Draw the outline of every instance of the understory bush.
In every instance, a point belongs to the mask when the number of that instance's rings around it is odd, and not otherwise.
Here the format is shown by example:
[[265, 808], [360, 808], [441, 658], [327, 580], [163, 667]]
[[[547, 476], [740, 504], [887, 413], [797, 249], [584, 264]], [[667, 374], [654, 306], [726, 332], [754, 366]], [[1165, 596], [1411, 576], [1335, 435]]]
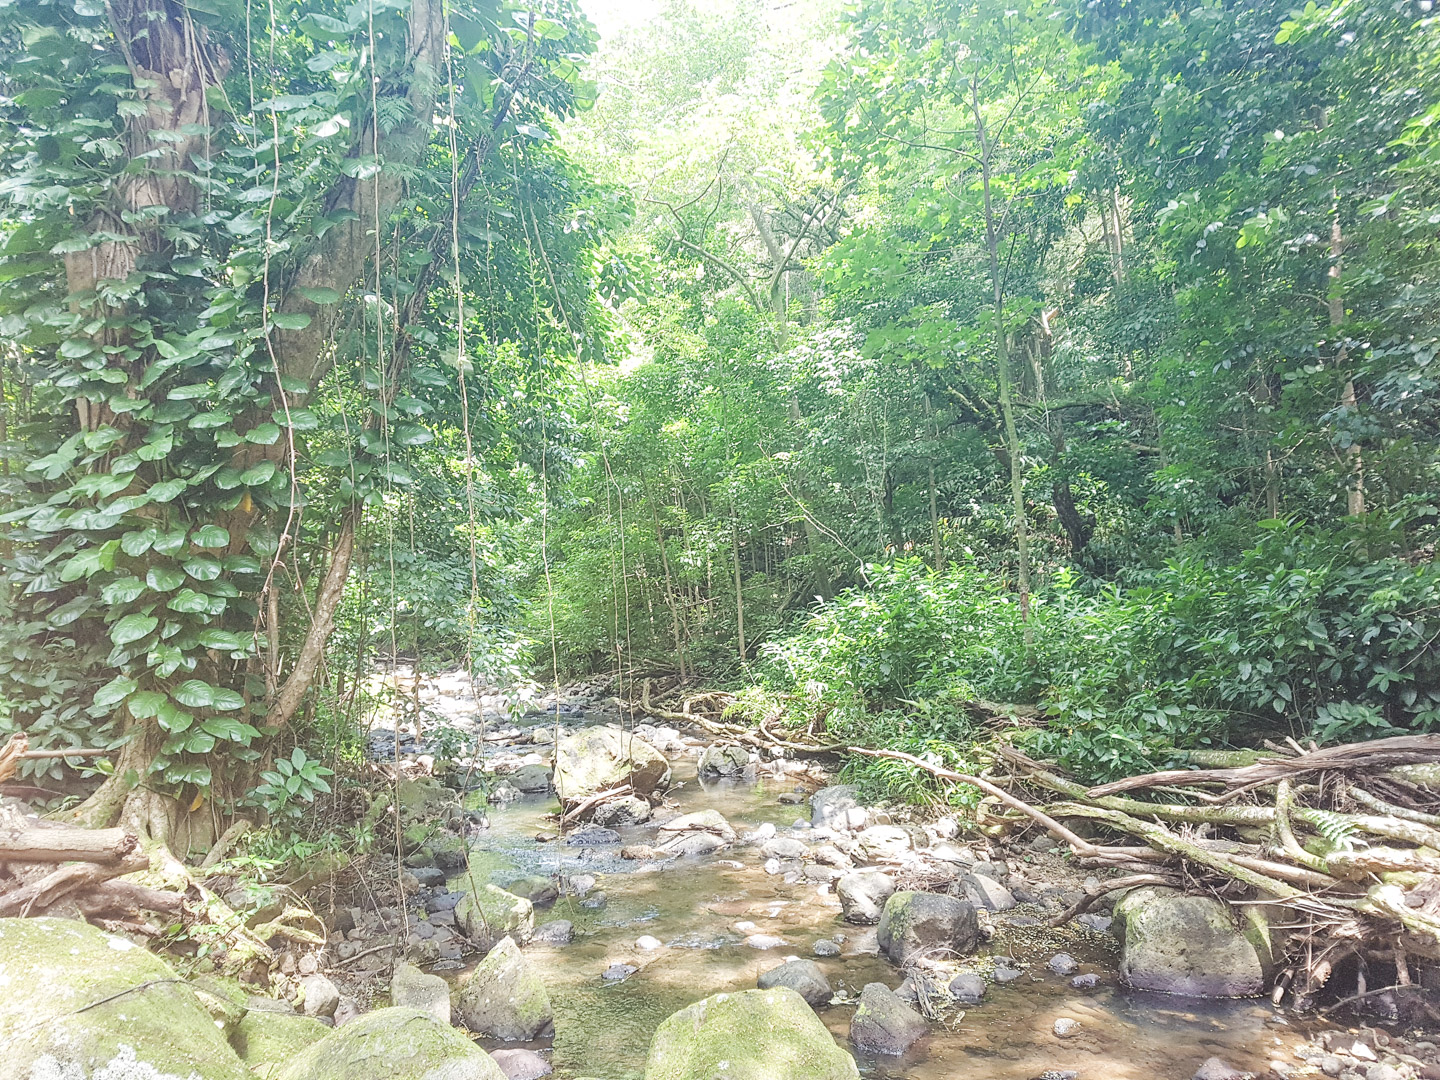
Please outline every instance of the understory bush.
[[833, 737], [860, 743], [908, 748], [971, 744], [979, 739], [974, 701], [1037, 706], [1043, 720], [1016, 731], [1021, 744], [1087, 779], [1101, 780], [1158, 766], [1177, 749], [1235, 744], [1284, 735], [1329, 742], [1440, 728], [1440, 576], [1433, 564], [1375, 557], [1355, 534], [1279, 523], [1262, 533], [1239, 559], [1221, 564], [1196, 556], [1179, 556], [1138, 586], [1083, 590], [1075, 574], [1057, 573], [1033, 598], [1027, 633], [1015, 598], [1000, 581], [971, 564], [955, 564], [937, 576], [916, 559], [871, 568], [869, 587], [839, 595], [796, 633], [767, 647], [758, 682], [798, 726], [821, 722]]

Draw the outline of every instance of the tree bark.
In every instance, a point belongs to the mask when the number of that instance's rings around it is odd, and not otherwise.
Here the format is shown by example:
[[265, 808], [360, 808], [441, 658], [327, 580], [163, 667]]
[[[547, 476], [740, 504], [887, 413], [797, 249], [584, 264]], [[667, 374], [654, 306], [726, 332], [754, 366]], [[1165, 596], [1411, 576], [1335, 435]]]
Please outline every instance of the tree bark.
[[990, 142], [978, 93], [978, 84], [973, 78], [970, 85], [973, 116], [981, 169], [986, 245], [992, 289], [993, 313], [1001, 408], [1006, 446], [1009, 459], [1010, 484], [1015, 520], [1014, 526], [1017, 544], [1019, 602], [1027, 655], [1033, 644], [1033, 630], [1029, 621], [1030, 597], [1030, 573], [1028, 523], [1025, 505], [1021, 450], [1013, 403], [1013, 379], [1004, 320], [1004, 286], [998, 254], [999, 239], [993, 203], [991, 177], [993, 146]]
[[334, 627], [334, 619], [347, 581], [354, 550], [357, 509], [353, 507], [344, 514], [326, 574], [315, 597], [312, 620], [290, 673], [270, 704], [266, 720], [267, 726], [278, 728], [287, 725], [313, 683], [324, 656], [325, 646]]

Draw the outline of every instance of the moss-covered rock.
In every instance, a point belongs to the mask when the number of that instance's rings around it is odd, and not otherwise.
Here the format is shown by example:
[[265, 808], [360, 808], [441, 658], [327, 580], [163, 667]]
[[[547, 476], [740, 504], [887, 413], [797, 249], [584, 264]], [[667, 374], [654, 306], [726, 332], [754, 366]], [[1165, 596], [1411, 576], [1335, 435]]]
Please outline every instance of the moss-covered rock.
[[115, 1062], [118, 1069], [130, 1062], [135, 1075], [153, 1075], [210, 1080], [248, 1080], [246, 1069], [195, 992], [167, 963], [140, 947], [81, 922], [52, 918], [0, 919], [0, 1055], [4, 1076], [73, 1075], [87, 1077]]
[[974, 951], [979, 939], [978, 918], [974, 907], [967, 901], [950, 896], [920, 892], [896, 892], [886, 901], [877, 930], [877, 939], [881, 953], [895, 964], [904, 964], [918, 955], [934, 959], [965, 955]]
[[433, 1016], [420, 1010], [403, 1008], [386, 1008], [360, 1016], [298, 1053], [280, 1073], [277, 1080], [506, 1080], [493, 1059], [461, 1033], [437, 1021]]
[[237, 980], [213, 974], [202, 974], [191, 980], [191, 986], [201, 1004], [217, 1024], [228, 1036], [234, 1031], [247, 1011], [248, 993]]
[[504, 938], [488, 953], [459, 991], [456, 998], [456, 1009], [466, 1026], [478, 1034], [487, 1035], [506, 1041], [526, 1041], [542, 1037], [553, 1031], [553, 1010], [544, 982], [530, 966], [512, 939]]
[[502, 938], [509, 937], [520, 943], [528, 941], [534, 927], [534, 906], [529, 900], [510, 893], [492, 884], [472, 884], [466, 879], [462, 884], [464, 893], [455, 909], [456, 920], [468, 938], [482, 948], [490, 949]]
[[566, 802], [578, 801], [598, 792], [629, 782], [639, 794], [646, 794], [668, 784], [670, 772], [667, 759], [649, 743], [617, 727], [607, 725], [590, 727], [557, 743], [553, 781], [557, 794]]
[[246, 1067], [261, 1080], [273, 1080], [297, 1054], [330, 1034], [331, 1029], [316, 1019], [294, 1014], [287, 1015], [270, 1011], [250, 1011], [243, 1016], [230, 1038], [230, 1043]]
[[853, 1058], [836, 1044], [829, 1031], [797, 992], [784, 988], [714, 995], [673, 1014], [658, 1027], [652, 1042], [643, 1080], [711, 1080], [719, 1075], [729, 1080], [859, 1080]]
[[402, 827], [439, 818], [447, 807], [458, 804], [458, 796], [431, 776], [399, 781], [397, 788], [399, 814]]
[[1136, 988], [1197, 997], [1242, 997], [1262, 993], [1271, 961], [1271, 944], [1262, 913], [1255, 912], [1238, 928], [1227, 905], [1212, 897], [1187, 895], [1173, 888], [1146, 887], [1130, 891], [1115, 906], [1112, 928], [1121, 940], [1120, 980]]

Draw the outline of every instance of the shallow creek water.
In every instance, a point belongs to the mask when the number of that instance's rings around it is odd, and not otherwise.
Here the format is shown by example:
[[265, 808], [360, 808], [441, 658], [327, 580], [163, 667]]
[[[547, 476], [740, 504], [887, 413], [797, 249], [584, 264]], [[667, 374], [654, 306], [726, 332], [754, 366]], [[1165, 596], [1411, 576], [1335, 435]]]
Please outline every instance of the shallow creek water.
[[[552, 1061], [558, 1076], [628, 1080], [641, 1076], [651, 1036], [661, 1021], [682, 1007], [714, 993], [754, 988], [758, 976], [790, 955], [810, 957], [813, 941], [843, 932], [842, 956], [817, 960], [836, 990], [856, 995], [868, 981], [898, 986], [902, 975], [874, 953], [874, 929], [843, 924], [837, 900], [804, 881], [792, 884], [765, 873], [758, 852], [741, 844], [708, 856], [661, 863], [621, 861], [615, 848], [578, 848], [535, 841], [535, 834], [553, 829], [553, 798], [529, 797], [490, 812], [491, 826], [476, 843], [471, 872], [501, 884], [522, 873], [595, 875], [609, 902], [591, 910], [571, 896], [536, 914], [538, 923], [559, 917], [575, 923], [575, 942], [566, 947], [528, 946], [526, 954], [548, 985], [556, 1016]], [[1265, 1001], [1205, 1002], [1130, 991], [1115, 985], [1113, 939], [1107, 934], [1027, 928], [1000, 932], [981, 954], [1014, 956], [1028, 964], [1026, 974], [1008, 986], [992, 985], [984, 1003], [935, 1026], [934, 1033], [902, 1058], [856, 1057], [863, 1075], [881, 1080], [1029, 1080], [1049, 1070], [1077, 1070], [1081, 1080], [1188, 1080], [1204, 1059], [1218, 1055], [1235, 1067], [1264, 1075], [1271, 1057], [1295, 1063], [1288, 1050], [1303, 1040]], [[674, 761], [675, 799], [682, 813], [718, 809], [741, 834], [769, 821], [786, 834], [807, 808], [779, 804], [776, 782], [699, 781], [692, 761]], [[1044, 967], [1049, 957], [1063, 948], [1102, 979], [1094, 990], [1077, 990]], [[837, 1004], [818, 1013], [844, 1047], [853, 1007]], [[743, 943], [752, 932], [782, 937], [786, 946], [762, 952]], [[623, 982], [606, 983], [600, 974], [617, 961], [641, 969]], [[1062, 1041], [1051, 1028], [1060, 1016], [1079, 1020], [1080, 1032]], [[645, 842], [654, 830], [638, 827], [621, 831], [627, 843]], [[634, 944], [645, 934], [660, 939], [664, 947], [647, 953]]]

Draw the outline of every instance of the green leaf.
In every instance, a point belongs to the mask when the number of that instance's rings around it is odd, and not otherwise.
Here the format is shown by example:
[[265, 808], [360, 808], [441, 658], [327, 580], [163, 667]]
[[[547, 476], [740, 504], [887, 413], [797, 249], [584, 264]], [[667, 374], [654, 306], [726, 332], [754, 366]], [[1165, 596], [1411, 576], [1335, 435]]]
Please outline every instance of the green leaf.
[[137, 684], [136, 680], [130, 677], [117, 675], [108, 682], [97, 691], [94, 698], [94, 705], [99, 708], [108, 708], [118, 704], [135, 691]]
[[198, 636], [199, 643], [206, 648], [232, 652], [243, 651], [249, 646], [251, 640], [233, 632], [216, 629], [208, 629], [201, 632]]
[[169, 592], [179, 587], [184, 581], [184, 576], [180, 571], [167, 567], [153, 567], [147, 572], [146, 583], [150, 588], [159, 592]]
[[193, 578], [199, 581], [212, 581], [219, 577], [221, 570], [221, 564], [214, 559], [203, 556], [194, 556], [183, 564], [186, 572]]
[[111, 605], [122, 605], [130, 603], [139, 598], [145, 591], [145, 584], [138, 577], [129, 576], [110, 582], [101, 589], [101, 596], [104, 603]]
[[171, 610], [182, 613], [191, 614], [204, 614], [209, 612], [211, 603], [210, 598], [187, 587], [182, 589], [168, 602], [167, 607]]
[[240, 477], [241, 483], [247, 486], [258, 486], [267, 482], [276, 474], [276, 464], [272, 461], [266, 460], [257, 463], [242, 473]]
[[182, 493], [187, 488], [187, 481], [183, 479], [173, 479], [154, 484], [148, 489], [148, 493], [156, 502], [169, 502]]
[[335, 289], [322, 287], [315, 288], [309, 287], [300, 287], [295, 290], [310, 301], [319, 305], [327, 305], [336, 303], [342, 298], [342, 294]]
[[230, 542], [230, 534], [225, 528], [214, 524], [206, 524], [197, 529], [191, 536], [191, 542], [198, 547], [212, 549], [226, 547]]
[[186, 707], [198, 709], [206, 709], [214, 707], [216, 688], [204, 680], [192, 679], [181, 684], [172, 692], [175, 700]]
[[166, 732], [179, 733], [186, 731], [192, 726], [194, 719], [193, 715], [180, 709], [173, 703], [167, 700], [157, 711], [156, 716], [158, 723]]
[[125, 645], [137, 641], [151, 633], [158, 624], [158, 618], [138, 613], [133, 613], [122, 618], [112, 627], [110, 635], [112, 641], [116, 646]]
[[284, 330], [298, 331], [309, 326], [312, 321], [312, 316], [307, 313], [299, 312], [273, 314], [271, 321], [273, 325]]
[[127, 556], [138, 557], [150, 549], [159, 534], [157, 529], [151, 527], [140, 531], [127, 533], [121, 538], [121, 548]]
[[166, 695], [157, 691], [142, 691], [134, 694], [129, 698], [128, 705], [129, 712], [136, 719], [146, 719], [156, 717], [167, 703]]
[[281, 433], [280, 427], [273, 423], [263, 423], [253, 428], [245, 434], [244, 440], [253, 444], [270, 445], [277, 441]]

